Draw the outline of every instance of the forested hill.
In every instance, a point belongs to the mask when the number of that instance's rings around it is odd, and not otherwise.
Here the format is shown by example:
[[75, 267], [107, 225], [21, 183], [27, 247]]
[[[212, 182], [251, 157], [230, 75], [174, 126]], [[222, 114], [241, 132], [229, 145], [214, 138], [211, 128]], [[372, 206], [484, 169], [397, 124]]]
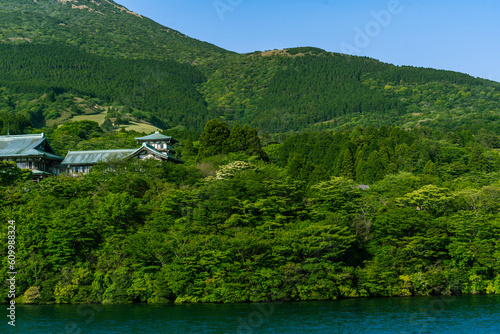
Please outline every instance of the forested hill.
[[275, 133], [311, 129], [313, 124], [317, 126], [338, 128], [344, 125], [385, 125], [396, 124], [407, 127], [413, 127], [423, 122], [429, 125], [456, 127], [469, 122], [471, 118], [485, 120], [499, 112], [500, 83], [490, 81], [455, 72], [422, 68], [400, 67], [380, 62], [374, 59], [330, 53], [316, 48], [297, 48], [286, 50], [267, 52], [258, 52], [232, 59], [219, 67], [202, 88], [210, 109], [224, 115], [227, 120], [237, 120], [241, 123], [249, 123], [263, 130]]
[[150, 58], [161, 59], [170, 58], [192, 62], [218, 57], [230, 52], [208, 43], [199, 41], [167, 27], [161, 25], [145, 17], [131, 11], [111, 0], [1, 0], [0, 5], [0, 41], [11, 43], [27, 42], [34, 43], [61, 43], [79, 47], [101, 55], [107, 55], [131, 58]]
[[[37, 96], [52, 92], [57, 95], [72, 93], [78, 96], [92, 96], [107, 102], [137, 108], [151, 115], [159, 127], [169, 127], [181, 124], [197, 129], [202, 128], [208, 115], [203, 96], [196, 90], [195, 85], [205, 82], [205, 77], [197, 68], [171, 60], [160, 61], [139, 59], [135, 60], [104, 57], [88, 53], [73, 47], [58, 45], [42, 45], [38, 44], [17, 46], [0, 44], [0, 85], [8, 88], [18, 94], [28, 94], [33, 93]], [[26, 113], [33, 123], [39, 111], [48, 119], [52, 118], [49, 106], [39, 99], [32, 102], [18, 112]], [[4, 106], [1, 110], [13, 110], [16, 104], [7, 94], [3, 98]], [[58, 113], [57, 106], [53, 112]]]
[[254, 126], [262, 132], [274, 134], [325, 128], [339, 129], [345, 126], [394, 125], [410, 128], [423, 125], [457, 131], [464, 127], [476, 132], [482, 129], [498, 133], [497, 122], [500, 114], [500, 84], [459, 73], [429, 69], [393, 66], [372, 59], [329, 53], [318, 49], [302, 48], [273, 53], [257, 53], [246, 55], [231, 55], [211, 70], [167, 59], [163, 60], [128, 59], [96, 55], [71, 46], [34, 44], [9, 45], [0, 43], [0, 85], [4, 88], [0, 102], [0, 113], [25, 114], [35, 127], [45, 123], [40, 118], [53, 119], [71, 107], [67, 105], [53, 107], [41, 102], [45, 95], [53, 92], [57, 95], [70, 93], [80, 97], [87, 96], [101, 100], [100, 104], [127, 106], [135, 109], [161, 128], [185, 127], [199, 133], [208, 119], [221, 117], [231, 125], [237, 122]]
[[[14, 122], [42, 127], [47, 119], [58, 125], [70, 119], [61, 114], [74, 114], [70, 100], [93, 99], [101, 106], [126, 107], [160, 128], [185, 127], [200, 134], [203, 126], [211, 118], [221, 118], [229, 124], [247, 124], [257, 128], [261, 134], [277, 134], [320, 129], [338, 130], [345, 127], [395, 125], [410, 129], [422, 125], [454, 131], [467, 127], [476, 133], [481, 129], [498, 132], [497, 122], [500, 114], [500, 83], [490, 81], [455, 72], [411, 67], [398, 67], [372, 59], [332, 53], [320, 49], [307, 47], [247, 54], [237, 54], [188, 37], [107, 0], [5, 0], [0, 3], [0, 63], [1, 113], [23, 115], [26, 119]], [[39, 102], [51, 92], [70, 103], [54, 106]]]

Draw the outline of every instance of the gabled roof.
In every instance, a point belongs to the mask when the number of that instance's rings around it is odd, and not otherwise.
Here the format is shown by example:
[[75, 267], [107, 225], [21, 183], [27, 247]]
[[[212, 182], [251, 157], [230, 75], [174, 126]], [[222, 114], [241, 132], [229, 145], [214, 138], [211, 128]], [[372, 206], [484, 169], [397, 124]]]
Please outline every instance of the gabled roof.
[[143, 143], [141, 147], [136, 150], [126, 157], [128, 159], [134, 157], [138, 155], [142, 152], [147, 152], [161, 159], [166, 161], [170, 161], [176, 163], [184, 163], [184, 161], [179, 160], [157, 150], [153, 147], [147, 143]]
[[14, 135], [0, 136], [0, 157], [11, 157], [34, 156], [44, 156], [50, 159], [57, 160], [63, 160], [64, 158], [56, 154], [55, 153], [44, 134], [44, 133], [40, 134]]
[[82, 151], [69, 151], [61, 165], [91, 165], [96, 164], [99, 162], [108, 161], [118, 159], [124, 159], [132, 153], [136, 151], [136, 149], [121, 149], [117, 150], [104, 150]]
[[185, 163], [157, 150], [152, 146], [144, 142], [141, 147], [137, 149], [100, 150], [86, 151], [69, 151], [61, 165], [68, 165], [72, 166], [83, 165], [93, 165], [98, 163], [112, 160], [129, 159], [136, 156], [145, 151], [163, 160], [178, 163]]
[[175, 139], [169, 136], [166, 136], [162, 134], [158, 131], [156, 131], [156, 132], [147, 136], [135, 138], [135, 140], [140, 141], [161, 141], [159, 140], [165, 141], [169, 141], [173, 143], [173, 144], [178, 143], [178, 140]]

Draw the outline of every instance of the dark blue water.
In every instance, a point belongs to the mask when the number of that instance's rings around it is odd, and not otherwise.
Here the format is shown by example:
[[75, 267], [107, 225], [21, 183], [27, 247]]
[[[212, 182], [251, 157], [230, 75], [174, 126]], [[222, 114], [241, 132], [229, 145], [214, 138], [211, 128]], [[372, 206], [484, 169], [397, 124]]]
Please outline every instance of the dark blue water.
[[450, 296], [446, 297], [429, 297], [378, 299], [364, 299], [320, 302], [246, 304], [160, 305], [79, 305], [18, 306], [16, 310], [16, 328], [7, 325], [6, 306], [1, 306], [5, 311], [0, 329], [0, 333], [76, 333], [88, 334], [99, 333], [271, 333], [354, 333], [358, 334], [369, 333], [500, 333], [500, 296]]

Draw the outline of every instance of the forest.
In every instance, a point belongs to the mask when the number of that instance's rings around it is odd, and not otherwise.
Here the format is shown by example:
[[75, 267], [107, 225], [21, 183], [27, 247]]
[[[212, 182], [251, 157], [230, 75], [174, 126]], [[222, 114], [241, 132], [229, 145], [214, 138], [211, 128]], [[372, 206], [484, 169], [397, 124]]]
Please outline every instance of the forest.
[[[119, 59], [96, 56], [68, 46], [26, 45], [13, 46], [0, 44], [0, 85], [6, 88], [13, 93], [47, 94], [49, 102], [54, 102], [58, 96], [64, 93], [72, 93], [78, 96], [87, 96], [136, 108], [156, 116], [158, 125], [164, 127], [181, 124], [195, 129], [202, 128], [207, 116], [206, 106], [202, 96], [197, 91], [193, 85], [203, 82], [204, 76], [196, 68], [173, 61], [135, 60]], [[58, 118], [57, 109], [54, 114], [45, 114], [45, 119]], [[7, 108], [12, 99], [6, 96]]]
[[[392, 65], [369, 58], [344, 55], [309, 47], [238, 54], [197, 40], [131, 12], [112, 1], [79, 0], [79, 6], [55, 0], [3, 0], [0, 9], [0, 135], [44, 132], [57, 154], [64, 155], [70, 150], [87, 150], [133, 148], [143, 132], [127, 131], [123, 126], [133, 120], [154, 125], [181, 142], [175, 148], [175, 156], [187, 163], [179, 165], [150, 161], [111, 161], [96, 165], [88, 174], [77, 177], [57, 176], [33, 183], [30, 172], [6, 161], [0, 162], [0, 238], [7, 241], [8, 221], [16, 221], [17, 303], [36, 304], [97, 303], [226, 303], [272, 301], [297, 301], [371, 297], [398, 297], [461, 294], [500, 294], [500, 83], [448, 71]], [[7, 303], [7, 284], [0, 285], [0, 303]], [[8, 266], [0, 266], [0, 280], [6, 282]], [[5, 259], [9, 251], [5, 242], [0, 257]]]
[[[177, 153], [187, 164], [178, 165], [149, 161], [112, 162], [96, 166], [89, 174], [79, 177], [55, 176], [38, 183], [28, 180], [26, 173], [7, 163], [1, 165], [1, 238], [7, 238], [7, 220], [16, 220], [19, 303], [225, 303], [279, 300], [294, 301], [386, 296], [500, 293], [500, 199], [498, 136], [481, 131], [477, 134], [441, 132], [428, 128], [405, 130], [395, 127], [359, 127], [338, 132], [313, 132], [291, 135], [283, 142], [262, 146], [253, 127], [235, 125], [231, 127], [215, 118], [207, 123], [202, 134], [197, 138], [188, 133]], [[84, 123], [65, 126], [50, 136], [74, 136], [82, 146], [105, 142], [123, 143], [135, 133], [105, 133], [96, 124]], [[0, 294], [4, 303], [6, 285], [1, 285]], [[2, 266], [0, 279], [5, 280], [7, 268]], [[6, 249], [1, 248], [0, 256], [5, 257]]]
[[181, 126], [199, 134], [209, 119], [219, 117], [232, 126], [236, 123], [252, 125], [264, 136], [273, 137], [298, 131], [341, 130], [345, 128], [395, 125], [406, 128], [428, 127], [453, 131], [468, 129], [475, 133], [482, 128], [497, 133], [499, 128], [494, 125], [499, 119], [500, 84], [490, 81], [471, 77], [465, 74], [430, 69], [392, 66], [372, 59], [335, 54], [311, 48], [298, 48], [271, 55], [260, 53], [228, 56], [213, 66], [195, 66], [173, 60], [130, 59], [96, 55], [72, 46], [35, 44], [0, 44], [0, 112], [11, 117], [27, 117], [36, 128], [67, 122], [68, 117], [92, 113], [88, 110], [97, 105], [96, 114], [110, 107], [138, 120], [143, 120], [163, 129]]

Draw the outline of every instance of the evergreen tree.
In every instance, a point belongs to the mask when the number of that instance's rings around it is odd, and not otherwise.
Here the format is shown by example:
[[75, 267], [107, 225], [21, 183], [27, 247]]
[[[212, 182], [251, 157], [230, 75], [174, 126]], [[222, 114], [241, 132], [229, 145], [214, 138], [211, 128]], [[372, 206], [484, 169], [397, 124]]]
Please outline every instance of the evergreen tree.
[[227, 141], [227, 145], [229, 152], [239, 152], [244, 150], [246, 145], [245, 146], [246, 142], [245, 134], [242, 130], [242, 129], [237, 122], [231, 130], [230, 133], [229, 137]]
[[329, 174], [326, 168], [322, 165], [316, 165], [313, 170], [309, 177], [309, 183], [311, 184], [315, 184], [323, 181], [327, 181], [329, 178]]
[[101, 126], [100, 126], [103, 131], [105, 132], [109, 132], [113, 131], [114, 127], [110, 119], [108, 118], [107, 117]]
[[470, 154], [469, 159], [468, 166], [471, 171], [478, 172], [488, 172], [490, 168], [489, 164], [482, 151], [481, 147], [478, 145], [474, 145]]
[[385, 173], [385, 170], [382, 162], [379, 155], [378, 151], [373, 151], [370, 155], [367, 162], [365, 175], [366, 175], [365, 179], [367, 183], [372, 183], [376, 181], [380, 180], [384, 177]]
[[15, 162], [9, 161], [0, 161], [0, 186], [7, 186], [12, 184], [19, 180], [26, 180], [30, 179], [32, 174], [31, 170], [25, 169], [20, 169]]
[[225, 122], [221, 120], [217, 119], [212, 119], [206, 124], [203, 132], [200, 137], [200, 147], [198, 155], [198, 159], [201, 159], [220, 154], [228, 153], [227, 142], [230, 135], [230, 132]]
[[306, 162], [303, 156], [302, 156], [298, 153], [294, 152], [290, 154], [286, 167], [286, 171], [288, 175], [292, 178], [297, 179], [301, 179], [302, 173], [301, 173], [304, 168], [305, 168]]
[[256, 156], [265, 161], [269, 161], [268, 160], [267, 154], [263, 151], [261, 146], [261, 142], [258, 136], [258, 133], [256, 129], [247, 125], [245, 125], [241, 130], [242, 135], [236, 135], [239, 137], [243, 137], [244, 141], [243, 148], [245, 149], [246, 153], [252, 156]]
[[438, 172], [436, 164], [431, 161], [433, 160], [428, 160], [428, 161], [425, 166], [423, 172], [423, 174], [429, 176], [436, 177], [438, 176]]
[[361, 182], [369, 182], [366, 174], [367, 168], [367, 162], [363, 159], [358, 160], [356, 161], [357, 163], [355, 171], [356, 179], [356, 181]]
[[340, 176], [344, 177], [344, 178], [353, 180], [354, 178], [354, 166], [353, 162], [352, 155], [349, 149], [346, 149], [344, 152], [342, 161], [341, 170]]
[[195, 150], [192, 139], [193, 138], [189, 137], [185, 140], [182, 153], [183, 156], [191, 156], [195, 154]]

